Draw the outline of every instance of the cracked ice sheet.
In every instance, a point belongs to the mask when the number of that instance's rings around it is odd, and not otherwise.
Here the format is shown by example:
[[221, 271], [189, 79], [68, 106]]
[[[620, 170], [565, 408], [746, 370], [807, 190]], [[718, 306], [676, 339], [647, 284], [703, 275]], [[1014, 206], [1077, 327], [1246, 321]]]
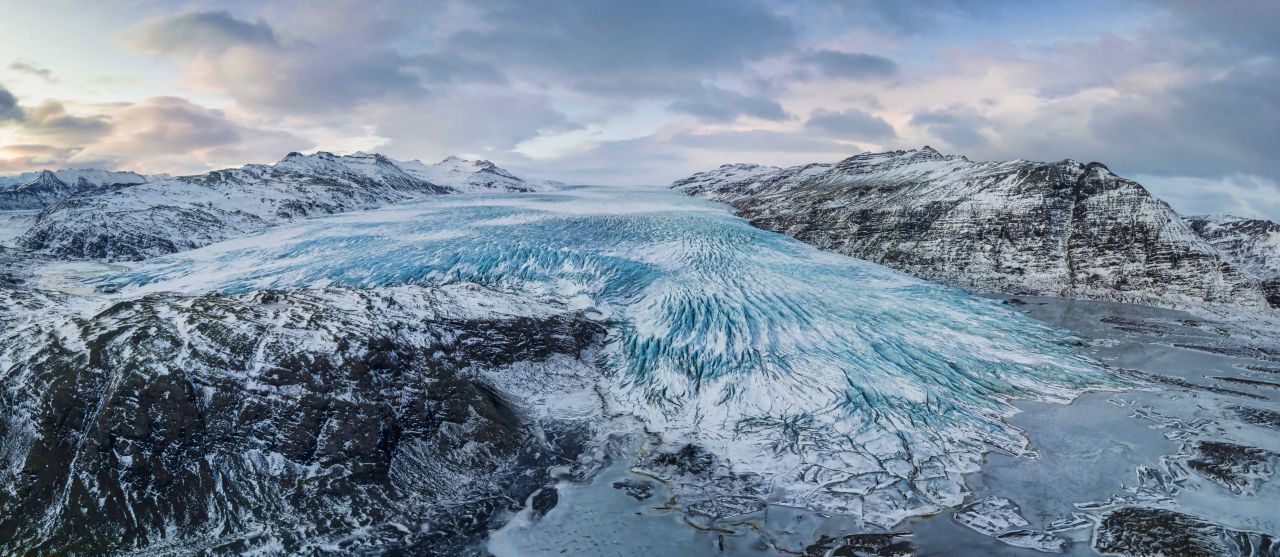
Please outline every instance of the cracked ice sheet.
[[[1073, 555], [1096, 554], [1089, 548], [1093, 524], [1115, 506], [1129, 503], [1186, 513], [1230, 529], [1273, 534], [1280, 530], [1280, 514], [1274, 504], [1280, 494], [1274, 475], [1263, 481], [1255, 458], [1242, 458], [1230, 469], [1240, 471], [1242, 482], [1213, 481], [1185, 464], [1198, 455], [1197, 444], [1207, 440], [1274, 452], [1280, 449], [1280, 429], [1246, 421], [1235, 409], [1242, 407], [1269, 412], [1280, 411], [1280, 402], [1157, 384], [1149, 391], [1085, 394], [1068, 406], [1018, 402], [1024, 411], [1009, 421], [1026, 431], [1042, 458], [1032, 461], [991, 454], [980, 472], [967, 478], [978, 499], [993, 494], [1015, 501], [1034, 529], [1046, 529], [1073, 541], [1066, 550]], [[1171, 346], [1174, 342], [1210, 346], [1243, 342], [1260, 346], [1278, 342], [1275, 336], [1258, 335], [1256, 330], [1176, 311], [1118, 304], [1023, 297], [1029, 314], [1073, 330], [1091, 340], [1088, 352], [1114, 366], [1180, 378], [1196, 385], [1214, 385], [1210, 377], [1222, 374], [1249, 376], [1248, 367], [1260, 362]], [[975, 553], [997, 555], [1012, 554], [993, 539], [980, 540], [944, 514], [910, 523], [923, 554], [958, 548]], [[1129, 323], [1143, 323], [1136, 333]], [[1266, 393], [1258, 388], [1247, 394]], [[1257, 493], [1247, 494], [1256, 483]]]
[[779, 234], [757, 230], [719, 205], [656, 189], [579, 188], [544, 194], [454, 196], [306, 221], [147, 262], [97, 282], [124, 297], [157, 291], [228, 292], [300, 286], [476, 283], [522, 296], [564, 302], [610, 322], [612, 331], [601, 358], [613, 380], [605, 395], [606, 414], [631, 413], [673, 445], [697, 443], [724, 460], [735, 473], [755, 473], [770, 486], [770, 502], [857, 516], [879, 526], [961, 503], [965, 493], [960, 474], [977, 470], [984, 450], [1028, 455], [1023, 434], [1005, 422], [1017, 398], [1065, 403], [1086, 388], [1116, 388], [1124, 383], [1079, 355], [1072, 338], [991, 301], [904, 275], [872, 263], [823, 252]]

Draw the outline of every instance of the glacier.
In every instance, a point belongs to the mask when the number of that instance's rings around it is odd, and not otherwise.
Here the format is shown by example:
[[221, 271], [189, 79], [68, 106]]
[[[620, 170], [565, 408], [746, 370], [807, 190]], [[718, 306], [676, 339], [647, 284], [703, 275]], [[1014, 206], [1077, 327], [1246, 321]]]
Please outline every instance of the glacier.
[[[663, 189], [572, 186], [548, 192], [468, 194], [412, 201], [385, 208], [305, 220], [185, 252], [148, 260], [89, 280], [99, 291], [123, 300], [164, 292], [237, 294], [270, 289], [478, 285], [534, 302], [562, 304], [607, 324], [608, 335], [596, 361], [601, 370], [595, 435], [599, 441], [635, 434], [647, 440], [637, 466], [666, 481], [679, 504], [723, 518], [751, 505], [730, 505], [732, 496], [852, 516], [872, 526], [890, 527], [905, 518], [959, 505], [968, 493], [962, 475], [977, 470], [985, 452], [1034, 457], [1024, 432], [1009, 424], [1015, 398], [1065, 403], [1084, 391], [1122, 388], [1129, 382], [1083, 355], [1078, 338], [1025, 316], [1000, 302], [915, 278], [879, 265], [822, 251], [788, 237], [752, 227], [725, 206]], [[550, 412], [582, 413], [587, 405], [542, 393]], [[536, 389], [537, 378], [491, 378], [500, 389]], [[685, 456], [713, 464], [710, 478], [677, 462]]]

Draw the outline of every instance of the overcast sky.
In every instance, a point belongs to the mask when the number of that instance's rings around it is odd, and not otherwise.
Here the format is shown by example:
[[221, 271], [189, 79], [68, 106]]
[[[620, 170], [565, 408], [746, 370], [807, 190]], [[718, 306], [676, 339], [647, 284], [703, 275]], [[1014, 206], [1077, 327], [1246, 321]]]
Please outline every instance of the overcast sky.
[[182, 174], [279, 159], [289, 151], [373, 151], [431, 162], [451, 154], [485, 158], [527, 175], [584, 183], [659, 184], [731, 161], [788, 165], [833, 161], [865, 151], [930, 146], [977, 160], [1096, 160], [1148, 186], [1185, 214], [1220, 211], [1280, 218], [1280, 1], [1046, 1], [1042, 2], [665, 0], [329, 2], [39, 2], [0, 0], [0, 172], [89, 166]]

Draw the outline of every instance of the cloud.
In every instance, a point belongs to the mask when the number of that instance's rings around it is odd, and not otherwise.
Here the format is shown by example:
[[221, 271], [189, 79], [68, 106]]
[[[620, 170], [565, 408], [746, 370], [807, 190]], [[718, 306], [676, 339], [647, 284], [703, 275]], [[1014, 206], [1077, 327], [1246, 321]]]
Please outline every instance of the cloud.
[[447, 55], [407, 57], [384, 44], [343, 41], [341, 37], [296, 38], [286, 41], [266, 22], [249, 23], [224, 12], [195, 12], [172, 17], [163, 17], [143, 24], [131, 32], [128, 44], [141, 51], [183, 59], [186, 82], [197, 89], [229, 95], [244, 106], [266, 112], [304, 114], [355, 108], [365, 102], [393, 98], [415, 98], [425, 94], [423, 78], [444, 76], [451, 81], [472, 77], [494, 82], [496, 70], [481, 68], [466, 68], [466, 61]]
[[[175, 61], [182, 70], [170, 94], [214, 100], [224, 111], [141, 98], [153, 93], [139, 90], [119, 105], [91, 105], [71, 99], [22, 102], [0, 88], [0, 122], [7, 143], [53, 148], [32, 157], [127, 161], [153, 158], [184, 168], [205, 155], [232, 163], [273, 158], [303, 142], [335, 150], [368, 145], [402, 158], [434, 158], [452, 153], [477, 154], [552, 177], [560, 173], [612, 182], [662, 182], [722, 162], [798, 163], [834, 160], [861, 148], [936, 146], [977, 159], [1100, 160], [1118, 172], [1199, 181], [1200, 187], [1226, 189], [1215, 181], [1238, 175], [1280, 181], [1280, 41], [1280, 6], [1273, 2], [1165, 0], [1075, 6], [939, 0], [814, 1], [746, 0], [607, 2], [576, 0], [465, 2], [461, 0], [399, 1], [360, 4], [320, 0], [304, 3], [238, 4], [229, 11], [158, 11], [160, 16], [123, 32], [131, 49]], [[9, 68], [15, 77], [39, 76], [39, 65]], [[158, 76], [172, 65], [153, 64]]]
[[0, 171], [27, 171], [37, 169], [61, 166], [63, 162], [78, 152], [79, 148], [73, 147], [69, 148], [38, 144], [10, 144], [0, 146]]
[[844, 52], [826, 49], [822, 49], [799, 56], [796, 61], [812, 72], [801, 72], [798, 76], [810, 79], [821, 77], [840, 79], [861, 79], [890, 77], [898, 72], [898, 65], [888, 58], [869, 54]]
[[745, 162], [778, 165], [793, 165], [807, 162], [839, 160], [865, 150], [860, 146], [804, 132], [757, 130], [730, 130], [708, 131], [684, 130], [669, 134], [659, 133], [631, 139], [598, 142], [588, 149], [552, 160], [507, 161], [502, 164], [514, 170], [576, 183], [665, 185], [676, 179], [726, 163]]
[[855, 108], [851, 108], [844, 111], [839, 112], [820, 109], [811, 114], [805, 125], [805, 129], [819, 134], [872, 141], [890, 139], [896, 136], [896, 132], [893, 126], [880, 117], [872, 115]]
[[1172, 87], [1159, 96], [1147, 99], [1123, 99], [1099, 105], [1092, 112], [1090, 131], [1104, 145], [1113, 146], [1117, 155], [1122, 155], [1139, 171], [1149, 173], [1189, 174], [1203, 177], [1241, 172], [1259, 174], [1280, 179], [1280, 162], [1275, 155], [1280, 149], [1280, 97], [1280, 66], [1257, 70], [1236, 68], [1215, 79], [1195, 80]]
[[52, 100], [45, 100], [34, 106], [21, 106], [9, 91], [0, 86], [0, 123], [7, 121], [10, 129], [15, 130], [24, 137], [34, 139], [40, 143], [69, 144], [81, 144], [95, 140], [109, 130], [110, 124], [107, 118], [100, 114], [83, 117], [70, 114], [63, 103]]
[[669, 107], [673, 110], [693, 115], [707, 121], [720, 122], [732, 121], [743, 115], [766, 120], [778, 121], [791, 117], [777, 101], [763, 96], [751, 96], [710, 85], [704, 85], [699, 92], [693, 93], [674, 101]]
[[982, 118], [974, 115], [962, 116], [950, 112], [934, 111], [917, 114], [911, 120], [912, 125], [924, 128], [931, 135], [958, 149], [973, 149], [985, 147], [989, 143], [986, 137], [979, 131], [978, 122]]
[[1197, 215], [1215, 213], [1224, 213], [1247, 217], [1264, 218], [1280, 223], [1280, 183], [1274, 180], [1251, 174], [1236, 173], [1214, 178], [1201, 178], [1186, 176], [1137, 175], [1132, 177], [1154, 194], [1168, 202], [1175, 210], [1184, 215]]
[[450, 46], [481, 55], [494, 62], [529, 65], [569, 77], [586, 74], [593, 76], [651, 77], [679, 72], [726, 72], [740, 69], [747, 62], [792, 48], [797, 34], [790, 21], [754, 1], [716, 0], [689, 3], [677, 0], [655, 0], [647, 2], [604, 2], [565, 0], [532, 3], [516, 0], [485, 3], [484, 28], [459, 32], [451, 37]]
[[189, 12], [176, 16], [154, 19], [145, 23], [132, 32], [129, 43], [141, 51], [174, 54], [195, 54], [205, 52], [221, 52], [235, 47], [252, 46], [275, 46], [277, 42], [273, 29], [263, 21], [252, 23], [237, 19], [225, 11]]
[[20, 120], [24, 118], [24, 114], [15, 96], [0, 83], [0, 122]]
[[164, 168], [173, 165], [192, 170], [202, 170], [221, 165], [237, 165], [251, 161], [264, 162], [276, 160], [284, 153], [309, 149], [314, 146], [311, 142], [285, 132], [251, 127], [230, 120], [223, 111], [206, 108], [177, 97], [153, 97], [122, 108], [111, 114], [111, 131], [95, 142], [89, 144], [77, 154], [78, 158], [132, 161], [132, 166], [145, 170]]
[[694, 148], [725, 153], [736, 152], [743, 153], [776, 152], [819, 153], [849, 153], [852, 149], [847, 145], [838, 143], [831, 140], [802, 133], [761, 130], [744, 130], [740, 131], [723, 131], [703, 132], [683, 131], [666, 140], [667, 144], [685, 149]]
[[63, 103], [51, 100], [46, 100], [35, 106], [25, 109], [25, 118], [21, 124], [23, 131], [43, 141], [50, 141], [61, 144], [82, 144], [94, 141], [110, 130], [111, 125], [109, 119], [104, 115], [77, 116], [69, 113]]
[[[479, 3], [478, 22], [465, 30], [449, 34], [444, 48], [491, 64], [514, 79], [573, 96], [586, 97], [591, 103], [643, 103], [659, 99], [669, 103], [673, 110], [694, 115], [708, 121], [724, 122], [741, 115], [776, 121], [787, 116], [777, 101], [759, 93], [764, 88], [743, 79], [749, 64], [795, 50], [798, 36], [792, 21], [765, 4], [751, 0], [604, 2], [565, 0], [533, 3], [514, 0]], [[620, 104], [614, 111], [633, 108]]]
[[832, 2], [841, 22], [872, 29], [885, 29], [895, 35], [914, 36], [932, 31], [942, 26], [985, 14], [996, 8], [1010, 6], [1008, 0], [864, 0], [857, 2], [836, 1]]
[[506, 91], [459, 90], [442, 93], [420, 103], [391, 103], [368, 107], [361, 113], [361, 122], [375, 124], [379, 135], [388, 139], [385, 151], [390, 155], [402, 158], [436, 159], [453, 154], [467, 154], [500, 159], [522, 141], [536, 136], [543, 130], [568, 130], [574, 125], [543, 96], [514, 94]]
[[1176, 29], [1184, 33], [1239, 47], [1251, 52], [1280, 53], [1280, 36], [1275, 32], [1280, 26], [1280, 3], [1268, 1], [1228, 0], [1217, 2], [1204, 2], [1196, 0], [1160, 0], [1157, 5], [1170, 11], [1176, 19]]
[[493, 66], [486, 63], [480, 63], [462, 57], [456, 53], [450, 52], [441, 52], [420, 55], [407, 59], [406, 64], [420, 72], [424, 80], [429, 84], [452, 83], [470, 83], [503, 84], [507, 83], [506, 77]]
[[9, 69], [37, 77], [49, 83], [54, 83], [58, 81], [53, 75], [52, 71], [38, 65], [33, 62], [21, 60], [16, 60], [8, 66]]
[[91, 167], [122, 168], [153, 172], [196, 172], [224, 166], [238, 166], [247, 162], [267, 162], [276, 160], [284, 153], [312, 148], [315, 144], [291, 133], [250, 125], [233, 119], [221, 110], [207, 108], [178, 97], [151, 97], [132, 103], [118, 103], [69, 107], [63, 102], [47, 99], [33, 106], [10, 106], [20, 116], [7, 127], [13, 142], [0, 148], [0, 170], [31, 170], [50, 167]]

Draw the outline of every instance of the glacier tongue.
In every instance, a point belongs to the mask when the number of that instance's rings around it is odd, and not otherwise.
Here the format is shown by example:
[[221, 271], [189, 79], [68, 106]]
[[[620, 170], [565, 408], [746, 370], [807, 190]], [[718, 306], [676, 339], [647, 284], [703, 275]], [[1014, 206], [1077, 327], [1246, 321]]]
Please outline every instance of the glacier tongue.
[[[713, 466], [672, 470], [673, 492], [686, 507], [717, 496], [691, 486], [708, 470], [772, 503], [854, 515], [871, 524], [889, 526], [906, 517], [960, 504], [965, 494], [960, 474], [977, 469], [983, 451], [1031, 455], [1024, 436], [1002, 419], [1013, 412], [1011, 397], [1065, 402], [1083, 389], [1117, 387], [1121, 381], [1075, 353], [1074, 339], [989, 300], [914, 278], [872, 263], [823, 252], [782, 235], [756, 229], [718, 205], [659, 189], [582, 188], [546, 193], [451, 196], [295, 223], [252, 236], [145, 262], [134, 269], [99, 279], [98, 286], [130, 296], [163, 291], [234, 293], [267, 288], [472, 283], [534, 298], [565, 302], [609, 322], [611, 332], [601, 359], [610, 377], [604, 395], [608, 415], [631, 415], [662, 436], [669, 455], [684, 445], [699, 447]], [[615, 428], [634, 427], [634, 420], [617, 420]]]

